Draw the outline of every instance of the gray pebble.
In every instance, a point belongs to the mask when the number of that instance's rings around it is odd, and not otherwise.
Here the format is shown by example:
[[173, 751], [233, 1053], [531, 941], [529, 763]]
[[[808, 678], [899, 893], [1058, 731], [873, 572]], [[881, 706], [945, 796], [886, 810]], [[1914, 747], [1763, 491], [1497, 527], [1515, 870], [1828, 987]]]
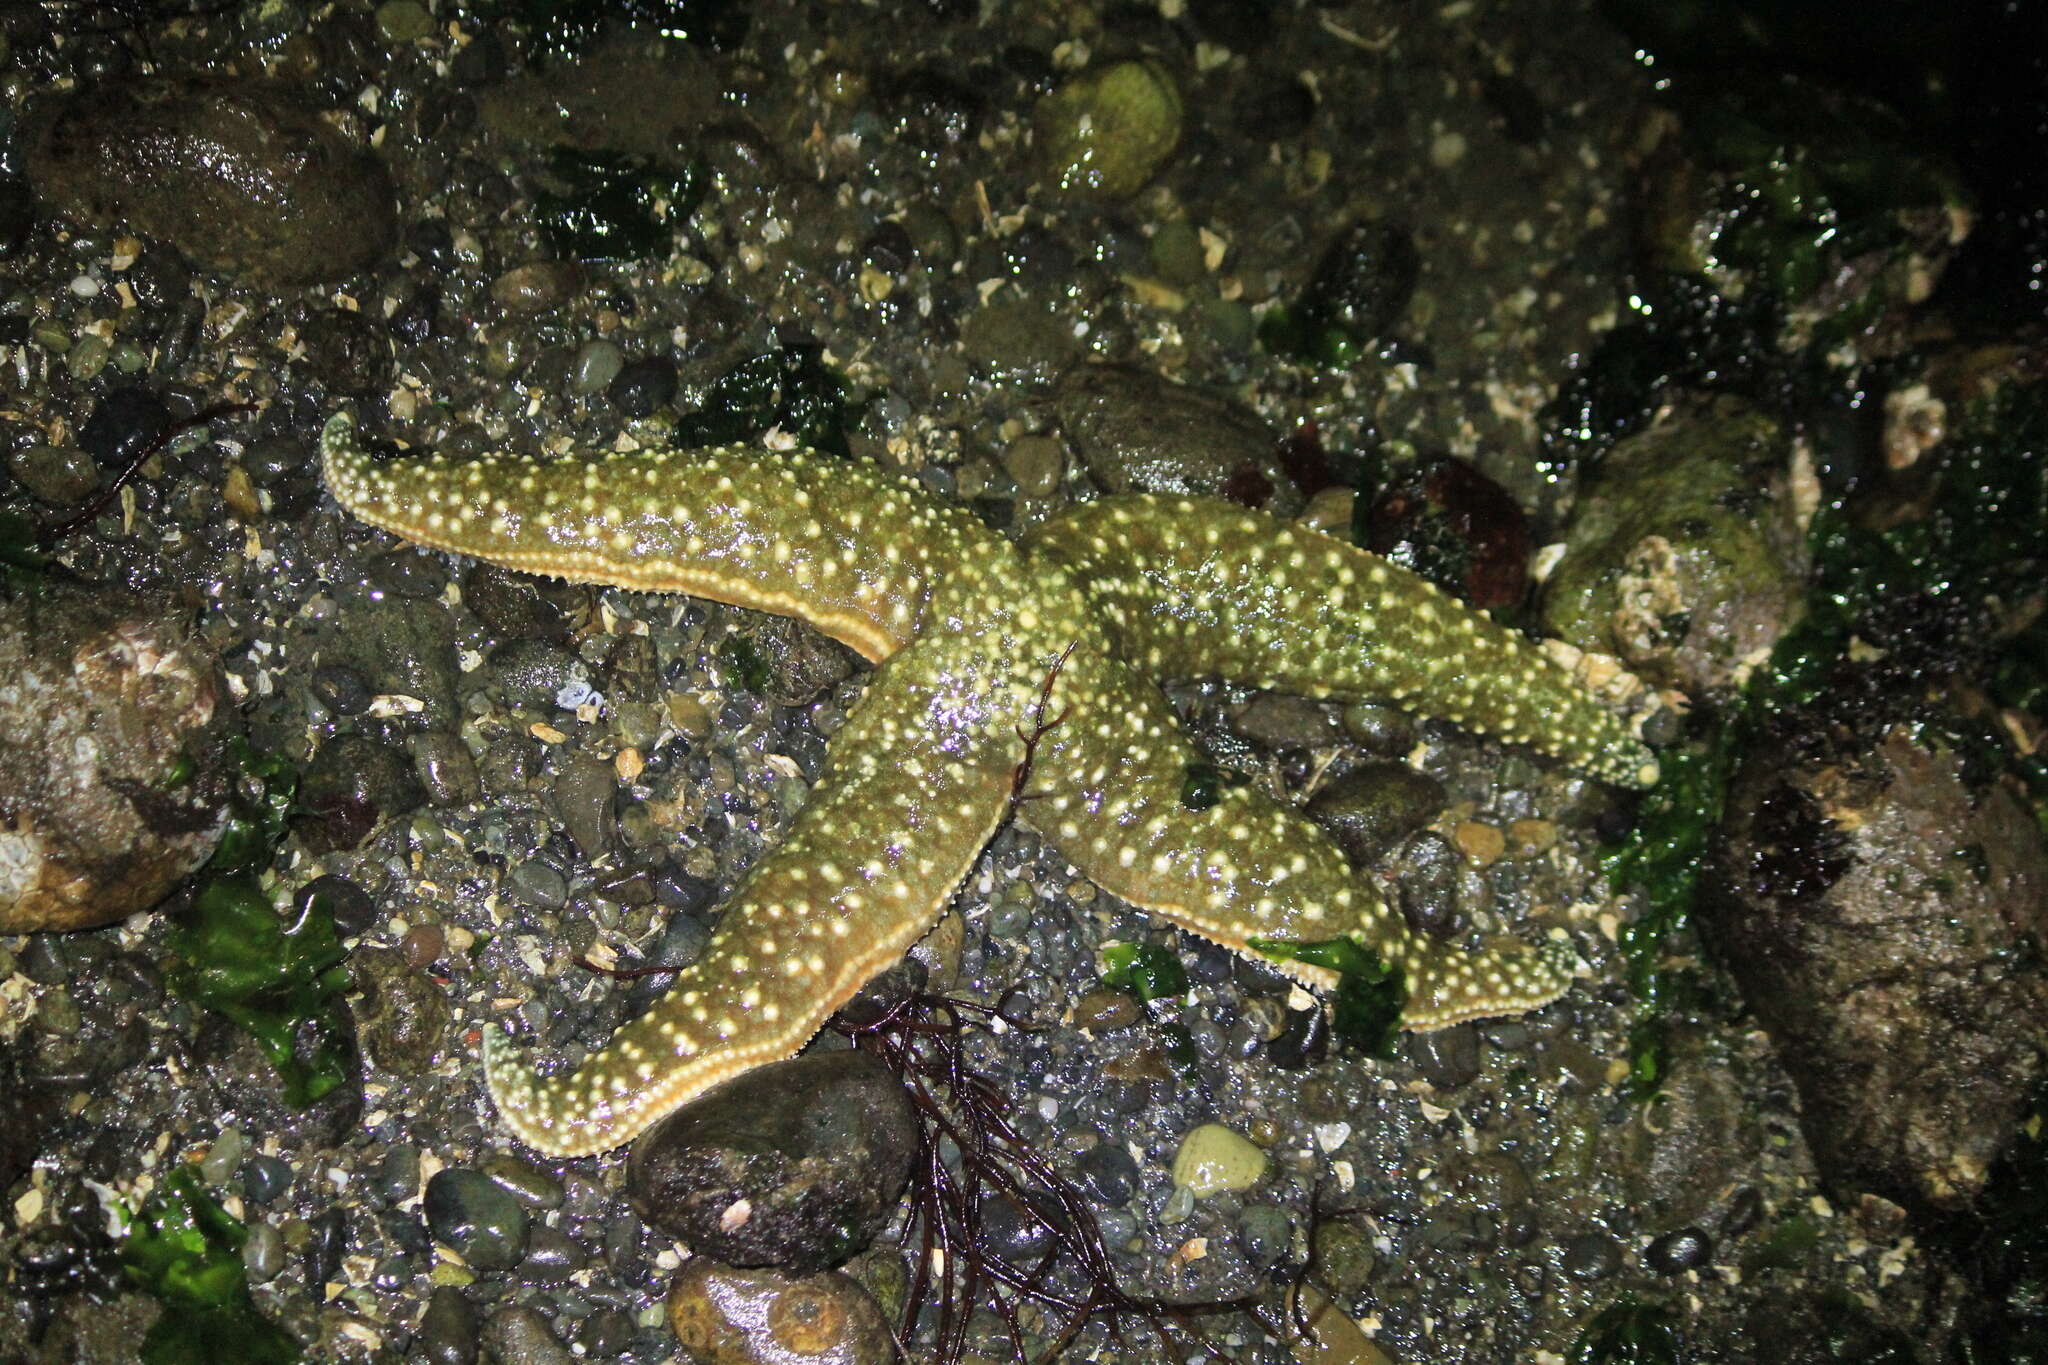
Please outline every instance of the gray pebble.
[[1278, 1264], [1290, 1255], [1292, 1236], [1292, 1222], [1286, 1210], [1264, 1203], [1248, 1206], [1239, 1216], [1237, 1227], [1238, 1241], [1247, 1258], [1257, 1265], [1270, 1267]]
[[264, 1283], [275, 1277], [285, 1265], [286, 1250], [282, 1236], [276, 1226], [266, 1221], [256, 1221], [250, 1225], [247, 1238], [242, 1246], [242, 1259], [250, 1280], [255, 1283]]
[[417, 775], [431, 804], [441, 807], [465, 806], [480, 800], [482, 793], [481, 777], [474, 757], [458, 736], [444, 732], [436, 731], [411, 736], [408, 741]]
[[591, 396], [604, 391], [622, 369], [625, 362], [623, 353], [615, 343], [599, 339], [587, 343], [576, 352], [571, 381], [572, 391], [583, 396]]
[[531, 1307], [514, 1306], [500, 1309], [484, 1324], [483, 1336], [485, 1348], [496, 1365], [573, 1365], [574, 1359], [567, 1347], [562, 1343], [545, 1317]]

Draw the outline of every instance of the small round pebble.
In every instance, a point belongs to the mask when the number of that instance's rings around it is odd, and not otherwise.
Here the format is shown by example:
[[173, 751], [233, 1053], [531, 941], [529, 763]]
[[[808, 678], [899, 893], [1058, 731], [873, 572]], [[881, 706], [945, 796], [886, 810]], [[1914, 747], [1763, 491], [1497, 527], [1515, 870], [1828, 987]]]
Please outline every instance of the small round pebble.
[[491, 1359], [498, 1365], [573, 1365], [574, 1356], [555, 1334], [549, 1321], [536, 1309], [521, 1305], [501, 1308], [492, 1314], [483, 1329], [483, 1344]]
[[1686, 1227], [1660, 1236], [1652, 1241], [1646, 1251], [1646, 1260], [1652, 1268], [1663, 1274], [1673, 1275], [1705, 1267], [1713, 1261], [1713, 1239], [1699, 1227]]
[[243, 1265], [252, 1282], [263, 1283], [275, 1277], [284, 1267], [286, 1250], [283, 1238], [277, 1227], [267, 1221], [256, 1221], [250, 1225], [242, 1250]]
[[611, 341], [598, 339], [586, 343], [577, 351], [571, 373], [571, 389], [579, 395], [588, 396], [605, 391], [625, 366], [625, 357], [619, 346]]
[[1075, 1174], [1081, 1187], [1097, 1202], [1109, 1206], [1122, 1206], [1135, 1196], [1139, 1185], [1139, 1173], [1136, 1161], [1121, 1144], [1106, 1140], [1084, 1152], [1074, 1163]]
[[1225, 1191], [1250, 1188], [1263, 1178], [1269, 1162], [1266, 1154], [1242, 1135], [1220, 1124], [1211, 1123], [1198, 1126], [1184, 1138], [1173, 1164], [1172, 1175], [1175, 1185], [1188, 1187], [1199, 1198]]
[[470, 1267], [482, 1271], [506, 1270], [517, 1264], [526, 1250], [530, 1227], [528, 1211], [509, 1191], [481, 1171], [452, 1167], [436, 1173], [427, 1185], [423, 1208], [435, 1237], [457, 1252]]
[[1268, 1267], [1278, 1264], [1289, 1256], [1292, 1237], [1292, 1222], [1286, 1211], [1274, 1205], [1260, 1203], [1249, 1206], [1240, 1214], [1237, 1224], [1237, 1240], [1246, 1257], [1256, 1265]]
[[1506, 849], [1506, 839], [1499, 826], [1477, 821], [1462, 821], [1453, 830], [1454, 839], [1459, 848], [1472, 863], [1479, 867], [1487, 867], [1500, 860]]
[[460, 1289], [449, 1284], [435, 1289], [419, 1322], [414, 1338], [411, 1357], [428, 1365], [474, 1365], [478, 1357], [480, 1326], [477, 1310]]

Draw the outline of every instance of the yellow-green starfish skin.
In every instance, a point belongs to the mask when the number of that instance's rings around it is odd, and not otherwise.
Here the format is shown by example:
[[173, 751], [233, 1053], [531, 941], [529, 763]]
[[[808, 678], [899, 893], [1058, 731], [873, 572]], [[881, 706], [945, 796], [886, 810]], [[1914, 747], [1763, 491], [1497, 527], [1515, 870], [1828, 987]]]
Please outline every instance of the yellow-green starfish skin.
[[[1406, 973], [1405, 1027], [1423, 1029], [1535, 1008], [1561, 995], [1569, 978], [1555, 956], [1511, 940], [1470, 953], [1415, 935], [1305, 817], [1248, 788], [1226, 789], [1212, 807], [1190, 811], [1182, 796], [1194, 752], [1158, 688], [1160, 678], [1213, 675], [1327, 697], [1383, 697], [1537, 749], [1629, 786], [1654, 781], [1655, 761], [1621, 724], [1530, 645], [1397, 567], [1331, 538], [1217, 501], [1130, 496], [1084, 505], [1017, 545], [872, 464], [741, 447], [612, 453], [545, 464], [499, 455], [458, 464], [433, 454], [378, 463], [356, 444], [350, 418], [333, 417], [322, 438], [327, 485], [354, 515], [416, 542], [547, 575], [698, 596], [804, 618], [879, 665], [785, 842], [750, 873], [700, 956], [656, 1005], [571, 1075], [542, 1080], [495, 1029], [485, 1033], [485, 1077], [500, 1112], [523, 1142], [561, 1156], [617, 1147], [708, 1086], [799, 1049], [832, 1013], [927, 930], [1012, 806], [1104, 890], [1243, 953], [1255, 937], [1319, 942], [1347, 934]], [[1034, 802], [1016, 804], [1015, 784], [1028, 753]], [[1299, 978], [1326, 987], [1330, 973], [1288, 963]]]

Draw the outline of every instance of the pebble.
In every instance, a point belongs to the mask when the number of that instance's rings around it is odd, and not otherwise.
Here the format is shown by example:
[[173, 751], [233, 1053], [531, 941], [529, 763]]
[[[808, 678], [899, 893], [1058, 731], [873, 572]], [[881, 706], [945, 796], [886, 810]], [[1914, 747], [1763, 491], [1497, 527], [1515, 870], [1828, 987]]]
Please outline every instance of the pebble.
[[108, 342], [96, 335], [87, 335], [76, 344], [66, 357], [66, 368], [73, 379], [87, 381], [96, 378], [105, 367], [110, 357], [111, 348]]
[[375, 1167], [369, 1181], [369, 1191], [372, 1197], [383, 1204], [395, 1206], [419, 1193], [421, 1168], [420, 1149], [412, 1144], [396, 1144], [387, 1150]]
[[77, 434], [78, 444], [104, 468], [121, 468], [170, 427], [172, 416], [162, 396], [154, 389], [132, 384], [110, 391], [95, 404], [91, 413]]
[[477, 1359], [480, 1324], [476, 1309], [460, 1289], [444, 1285], [434, 1290], [418, 1325], [413, 1344], [413, 1356], [427, 1365], [473, 1365]]
[[1099, 1031], [1128, 1027], [1142, 1019], [1143, 1013], [1135, 999], [1128, 991], [1099, 988], [1085, 993], [1075, 1004], [1072, 1021], [1075, 1027]]
[[523, 1305], [502, 1308], [493, 1313], [483, 1327], [483, 1346], [496, 1365], [573, 1365], [574, 1357], [557, 1336], [548, 1320], [536, 1309]]
[[292, 1170], [288, 1163], [274, 1156], [259, 1154], [249, 1158], [240, 1170], [245, 1200], [258, 1204], [269, 1204], [288, 1189], [292, 1180]]
[[1323, 787], [1308, 804], [1307, 813], [1330, 835], [1356, 867], [1373, 866], [1395, 845], [1424, 826], [1443, 806], [1447, 795], [1441, 782], [1400, 762], [1363, 764]]
[[1049, 436], [1035, 435], [1021, 438], [1010, 444], [1003, 454], [1004, 469], [1017, 485], [1020, 492], [1028, 496], [1048, 496], [1058, 489], [1064, 468], [1065, 452], [1062, 442]]
[[89, 497], [100, 487], [100, 472], [88, 454], [76, 446], [49, 446], [35, 444], [18, 449], [6, 459], [6, 470], [25, 488], [57, 508], [67, 508]]
[[669, 1324], [686, 1354], [703, 1365], [756, 1365], [800, 1361], [807, 1365], [884, 1365], [897, 1359], [892, 1331], [878, 1304], [857, 1282], [837, 1271], [799, 1279], [770, 1269], [738, 1270], [699, 1255], [688, 1262], [677, 1276], [666, 1304]]
[[424, 1203], [427, 1220], [436, 1238], [456, 1251], [471, 1268], [481, 1271], [507, 1270], [518, 1263], [526, 1249], [530, 1230], [528, 1211], [508, 1190], [478, 1170], [450, 1168], [437, 1172], [428, 1183]]
[[1506, 839], [1499, 826], [1477, 821], [1461, 821], [1453, 829], [1453, 838], [1461, 852], [1477, 867], [1487, 867], [1500, 860], [1506, 849]]
[[492, 282], [492, 299], [508, 312], [518, 314], [537, 314], [551, 312], [576, 296], [583, 284], [581, 268], [571, 262], [537, 261], [509, 269]]
[[337, 716], [348, 717], [360, 715], [369, 709], [375, 698], [373, 690], [356, 670], [340, 664], [321, 664], [312, 671], [309, 683], [313, 696]]
[[1173, 1163], [1172, 1176], [1175, 1186], [1187, 1186], [1199, 1198], [1225, 1191], [1248, 1189], [1264, 1177], [1268, 1164], [1267, 1155], [1242, 1135], [1220, 1124], [1210, 1123], [1195, 1128], [1184, 1138]]
[[551, 1210], [559, 1208], [565, 1197], [564, 1186], [555, 1176], [521, 1157], [508, 1152], [494, 1152], [478, 1163], [481, 1171], [530, 1209]]
[[306, 1221], [307, 1241], [301, 1253], [307, 1283], [317, 1288], [337, 1279], [348, 1240], [346, 1218], [341, 1207], [329, 1207]]
[[275, 1277], [284, 1267], [286, 1250], [283, 1238], [277, 1227], [268, 1221], [256, 1220], [249, 1225], [247, 1238], [242, 1247], [242, 1261], [250, 1280], [255, 1283], [264, 1283]]
[[407, 44], [416, 42], [434, 33], [435, 23], [432, 14], [417, 0], [387, 0], [376, 9], [376, 22], [380, 33], [389, 41], [396, 44]]
[[1507, 829], [1507, 846], [1511, 856], [1517, 859], [1527, 859], [1542, 856], [1556, 845], [1558, 832], [1554, 822], [1541, 819], [1520, 819], [1512, 822]]
[[317, 900], [333, 918], [338, 933], [344, 938], [357, 937], [367, 932], [377, 921], [376, 905], [368, 894], [355, 882], [336, 874], [326, 874], [307, 883], [293, 897], [294, 909], [301, 914], [308, 904]]
[[1238, 1243], [1247, 1258], [1260, 1267], [1271, 1267], [1288, 1258], [1291, 1247], [1293, 1226], [1291, 1218], [1285, 1210], [1270, 1204], [1260, 1203], [1247, 1206], [1238, 1217], [1236, 1232]]
[[590, 396], [605, 391], [624, 368], [625, 358], [621, 348], [611, 341], [599, 339], [585, 343], [576, 353], [571, 376], [571, 389], [579, 395]]
[[521, 1265], [522, 1275], [546, 1282], [564, 1282], [584, 1265], [587, 1259], [581, 1247], [562, 1230], [544, 1223], [536, 1223], [531, 1230], [527, 1254]]
[[1646, 1250], [1645, 1257], [1648, 1264], [1659, 1273], [1673, 1275], [1707, 1266], [1712, 1262], [1714, 1251], [1713, 1239], [1698, 1227], [1687, 1227], [1655, 1237]]
[[1078, 1184], [1098, 1203], [1114, 1207], [1125, 1205], [1136, 1195], [1140, 1182], [1139, 1170], [1135, 1160], [1124, 1146], [1114, 1141], [1102, 1141], [1081, 1154], [1073, 1164]]
[[1474, 1024], [1467, 1022], [1449, 1028], [1405, 1035], [1404, 1047], [1407, 1058], [1430, 1084], [1442, 1090], [1456, 1089], [1476, 1079], [1481, 1070], [1481, 1059], [1479, 1030]]
[[707, 1255], [735, 1264], [780, 1266], [802, 1275], [840, 1264], [867, 1246], [897, 1212], [916, 1146], [916, 1125], [910, 1103], [896, 1074], [869, 1053], [841, 1050], [814, 1053], [747, 1073], [678, 1110], [642, 1137], [632, 1151], [627, 1174], [628, 1194], [651, 1226]]

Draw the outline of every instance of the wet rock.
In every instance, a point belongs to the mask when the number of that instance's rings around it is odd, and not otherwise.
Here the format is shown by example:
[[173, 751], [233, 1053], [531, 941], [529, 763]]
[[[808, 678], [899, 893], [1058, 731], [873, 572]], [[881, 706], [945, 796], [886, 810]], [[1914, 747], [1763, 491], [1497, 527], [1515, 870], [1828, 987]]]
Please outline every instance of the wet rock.
[[516, 1305], [498, 1309], [483, 1326], [483, 1344], [489, 1359], [499, 1365], [572, 1365], [574, 1358], [569, 1350], [556, 1335], [548, 1320], [534, 1308]]
[[79, 447], [36, 443], [15, 451], [8, 457], [8, 470], [15, 480], [40, 499], [55, 506], [68, 507], [83, 501], [100, 488], [100, 473], [93, 460]]
[[42, 1149], [62, 1111], [62, 1093], [58, 1088], [29, 1083], [23, 1078], [16, 1048], [0, 1045], [0, 1092], [8, 1095], [8, 1103], [0, 1108], [0, 1191], [4, 1191], [26, 1173]]
[[0, 604], [0, 796], [0, 934], [90, 927], [149, 908], [211, 854], [225, 827], [232, 768], [226, 743], [237, 724], [216, 656], [179, 611], [162, 601], [114, 588], [88, 588], [52, 578]]
[[1181, 139], [1182, 100], [1170, 75], [1150, 62], [1126, 61], [1082, 74], [1039, 102], [1033, 116], [1032, 132], [1043, 171], [1062, 193], [1113, 198], [1134, 194], [1166, 163]]
[[1375, 864], [1395, 845], [1422, 827], [1444, 806], [1446, 795], [1442, 783], [1401, 763], [1374, 763], [1355, 768], [1317, 792], [1306, 811], [1344, 851], [1355, 867]]
[[576, 654], [564, 647], [545, 640], [524, 638], [512, 640], [492, 651], [487, 662], [490, 677], [510, 706], [529, 709], [574, 708], [587, 698], [593, 687], [588, 667]]
[[1656, 1237], [1645, 1250], [1645, 1261], [1655, 1270], [1663, 1274], [1679, 1274], [1685, 1271], [1703, 1269], [1711, 1264], [1713, 1257], [1713, 1240], [1707, 1233], [1697, 1227], [1688, 1227]]
[[425, 797], [408, 758], [397, 749], [360, 735], [337, 735], [324, 744], [303, 773], [298, 802], [304, 813], [294, 818], [292, 827], [308, 848], [318, 852], [352, 849], [366, 840], [382, 820], [410, 813], [424, 803]]
[[1788, 443], [1778, 424], [1735, 398], [1716, 398], [1691, 405], [1660, 425], [1617, 443], [1584, 489], [1566, 536], [1567, 552], [1547, 583], [1541, 610], [1548, 630], [1582, 648], [1618, 655], [1650, 681], [1698, 694], [1735, 687], [1803, 613], [1804, 541], [1784, 485]]
[[1455, 1089], [1477, 1078], [1481, 1068], [1481, 1059], [1478, 1030], [1472, 1023], [1465, 1023], [1450, 1028], [1404, 1035], [1404, 1054], [1427, 1081], [1440, 1089]]
[[425, 1075], [446, 1049], [453, 1016], [443, 988], [430, 975], [409, 966], [397, 951], [363, 944], [349, 956], [350, 974], [360, 1001], [356, 1012], [361, 1043], [375, 1063], [402, 1076]]
[[409, 737], [409, 745], [416, 774], [430, 804], [442, 808], [468, 805], [482, 798], [482, 784], [477, 764], [467, 745], [457, 736], [439, 731]]
[[668, 1322], [684, 1350], [700, 1365], [877, 1365], [897, 1359], [893, 1337], [882, 1311], [866, 1290], [844, 1273], [832, 1272], [799, 1278], [771, 1269], [733, 1269], [700, 1255], [687, 1263], [677, 1276], [667, 1302]]
[[777, 1265], [801, 1274], [837, 1265], [868, 1245], [895, 1212], [907, 1181], [916, 1139], [913, 1114], [900, 1082], [886, 1066], [868, 1054], [842, 1050], [813, 1054], [749, 1072], [685, 1106], [642, 1137], [633, 1148], [628, 1175], [628, 1193], [652, 1226], [709, 1256], [740, 1265]]
[[619, 779], [611, 764], [588, 754], [564, 761], [551, 789], [553, 803], [566, 833], [587, 859], [602, 857], [611, 847], [617, 833], [616, 808]]
[[118, 222], [168, 242], [195, 262], [270, 287], [339, 280], [383, 257], [397, 237], [391, 184], [378, 164], [286, 92], [252, 83], [145, 79], [89, 89], [32, 107], [22, 142], [25, 164], [40, 200], [66, 215], [100, 226]]
[[1969, 1205], [2013, 1130], [2040, 1075], [2048, 983], [2026, 965], [2048, 940], [2048, 854], [2025, 807], [2001, 786], [1977, 793], [1966, 787], [1957, 755], [1925, 746], [1901, 726], [1865, 750], [1789, 763], [1777, 741], [1745, 760], [1730, 787], [1726, 818], [1714, 853], [1712, 912], [1701, 921], [1770, 1033], [1800, 1092], [1803, 1126], [1824, 1175], [1843, 1191], [1873, 1191], [1915, 1210], [1953, 1210]]
[[1220, 1124], [1210, 1123], [1198, 1126], [1186, 1135], [1174, 1159], [1172, 1176], [1175, 1186], [1187, 1188], [1199, 1198], [1226, 1191], [1248, 1189], [1264, 1177], [1269, 1164], [1266, 1154], [1242, 1135]]
[[418, 1325], [413, 1344], [413, 1357], [427, 1365], [473, 1365], [477, 1358], [480, 1324], [475, 1307], [458, 1287], [444, 1285], [434, 1290]]
[[1006, 289], [993, 296], [968, 316], [960, 328], [960, 354], [979, 368], [1001, 378], [1042, 383], [1066, 368], [1083, 351], [1068, 313], [1034, 293]]
[[1256, 479], [1273, 492], [1256, 503], [1282, 515], [1290, 515], [1305, 504], [1278, 461], [1276, 440], [1261, 419], [1237, 403], [1170, 382], [1146, 370], [1120, 365], [1087, 365], [1066, 372], [1054, 396], [1061, 425], [1069, 441], [1098, 483], [1111, 494], [1138, 491], [1224, 496], [1236, 481]]
[[[1348, 358], [1348, 352], [1385, 336], [1408, 308], [1420, 276], [1420, 258], [1408, 229], [1396, 223], [1373, 220], [1354, 224], [1325, 249], [1303, 293], [1299, 310], [1309, 335], [1324, 338], [1322, 345], [1329, 360]], [[1333, 345], [1346, 354], [1328, 354]]]
[[508, 313], [534, 315], [552, 312], [576, 297], [583, 285], [583, 273], [575, 262], [555, 261], [535, 261], [507, 270], [494, 280], [491, 289], [492, 299]]
[[790, 617], [765, 617], [751, 623], [746, 637], [770, 667], [769, 680], [764, 695], [777, 705], [798, 707], [808, 705], [827, 689], [854, 675], [856, 658], [847, 647]]
[[1525, 512], [1507, 491], [1466, 461], [1445, 455], [1411, 463], [1371, 502], [1364, 546], [1487, 611], [1520, 607], [1528, 588], [1528, 567], [1533, 545]]
[[485, 1272], [511, 1269], [525, 1254], [530, 1233], [530, 1217], [521, 1201], [479, 1170], [449, 1167], [436, 1173], [428, 1182], [422, 1206], [434, 1237], [456, 1251], [471, 1268]]

